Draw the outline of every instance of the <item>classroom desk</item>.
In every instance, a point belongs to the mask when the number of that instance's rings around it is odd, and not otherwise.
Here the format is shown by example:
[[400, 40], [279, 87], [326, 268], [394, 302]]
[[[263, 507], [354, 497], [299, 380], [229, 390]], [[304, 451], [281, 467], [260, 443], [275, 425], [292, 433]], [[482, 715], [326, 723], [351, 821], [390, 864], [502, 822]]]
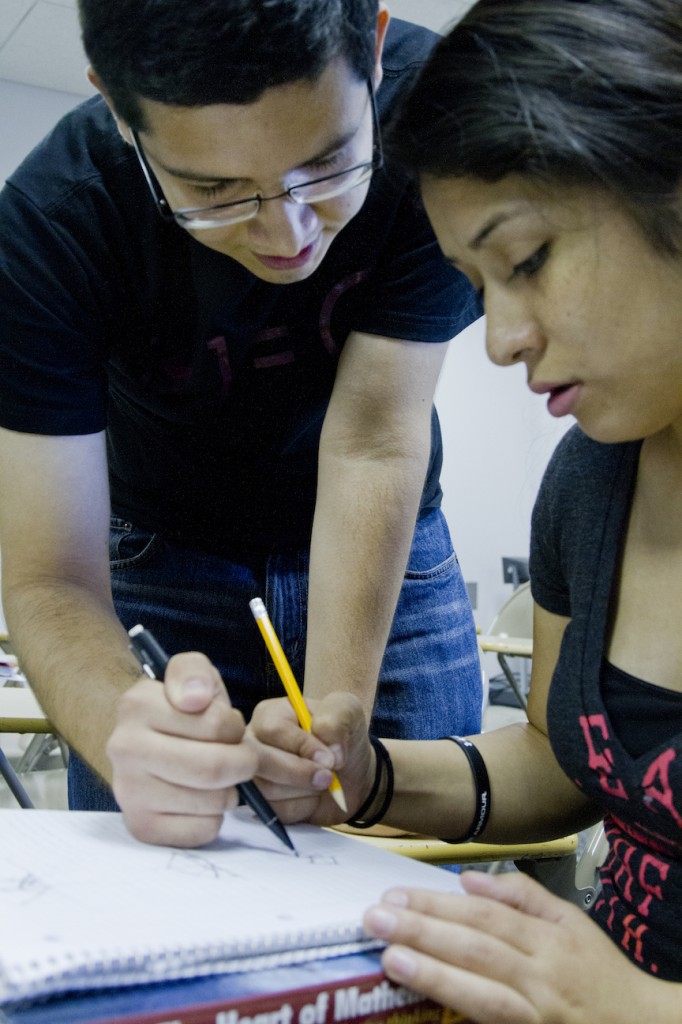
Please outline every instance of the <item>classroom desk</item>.
[[32, 691], [25, 687], [13, 686], [1, 686], [0, 691], [0, 733], [43, 734], [53, 733], [53, 728], [44, 713]]
[[438, 865], [467, 864], [503, 861], [535, 861], [575, 856], [578, 846], [578, 836], [574, 834], [558, 839], [544, 842], [517, 844], [496, 844], [472, 842], [451, 844], [436, 838], [413, 835], [382, 837], [352, 833], [356, 839], [415, 859]]
[[[52, 733], [53, 729], [32, 691], [25, 686], [4, 685], [0, 687], [0, 735], [5, 734], [30, 734], [35, 737], [30, 743], [45, 742], [35, 738], [41, 733], [43, 737]], [[18, 775], [0, 745], [0, 775], [4, 780], [20, 805], [25, 808], [32, 808], [33, 804]], [[22, 770], [21, 764], [18, 770]]]
[[533, 638], [502, 637], [498, 635], [494, 635], [478, 634], [477, 639], [482, 651], [518, 657], [532, 658], [533, 650]]

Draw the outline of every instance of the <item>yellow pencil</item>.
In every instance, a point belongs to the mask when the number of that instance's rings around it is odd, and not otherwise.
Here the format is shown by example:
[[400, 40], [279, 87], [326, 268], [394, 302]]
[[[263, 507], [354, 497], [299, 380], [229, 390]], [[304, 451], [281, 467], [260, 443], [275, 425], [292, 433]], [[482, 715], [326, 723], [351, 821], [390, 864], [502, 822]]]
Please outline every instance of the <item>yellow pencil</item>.
[[[301, 727], [307, 732], [311, 732], [312, 720], [299, 687], [275, 631], [263, 602], [260, 598], [255, 598], [248, 603], [259, 628]], [[347, 813], [347, 805], [341, 784], [335, 772], [328, 790], [331, 795], [342, 810]]]

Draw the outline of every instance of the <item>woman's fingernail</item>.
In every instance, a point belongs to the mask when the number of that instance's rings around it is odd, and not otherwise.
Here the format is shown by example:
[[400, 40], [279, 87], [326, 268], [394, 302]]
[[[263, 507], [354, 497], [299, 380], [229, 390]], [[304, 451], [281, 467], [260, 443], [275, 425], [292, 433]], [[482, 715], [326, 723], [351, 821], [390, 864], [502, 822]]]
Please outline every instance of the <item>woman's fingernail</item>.
[[382, 957], [383, 964], [385, 969], [393, 979], [402, 982], [409, 983], [413, 979], [417, 972], [417, 965], [415, 957], [408, 950], [389, 947], [384, 953]]
[[313, 787], [322, 790], [330, 787], [332, 780], [332, 773], [326, 769], [321, 769], [315, 773], [312, 779], [312, 783]]
[[323, 768], [332, 769], [334, 765], [334, 753], [330, 750], [319, 750], [314, 753], [312, 760]]
[[389, 939], [395, 932], [398, 923], [396, 915], [381, 907], [374, 907], [367, 912], [366, 918], [367, 922], [371, 929], [374, 936], [378, 938]]
[[408, 907], [409, 902], [407, 893], [403, 890], [397, 889], [386, 891], [382, 897], [382, 901], [397, 907], [404, 908]]

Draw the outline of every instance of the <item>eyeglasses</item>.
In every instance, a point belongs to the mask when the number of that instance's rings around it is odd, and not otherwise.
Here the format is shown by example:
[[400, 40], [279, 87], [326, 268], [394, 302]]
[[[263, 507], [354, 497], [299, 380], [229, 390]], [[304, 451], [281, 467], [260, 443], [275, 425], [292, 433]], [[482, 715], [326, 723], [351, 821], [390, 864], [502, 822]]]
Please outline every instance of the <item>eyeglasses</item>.
[[295, 203], [305, 205], [324, 202], [338, 197], [370, 179], [375, 171], [383, 166], [383, 149], [374, 86], [369, 78], [368, 84], [373, 126], [373, 154], [372, 159], [338, 172], [295, 185], [273, 196], [266, 197], [258, 195], [245, 199], [207, 207], [171, 209], [144, 154], [137, 132], [131, 130], [132, 143], [145, 178], [161, 217], [167, 221], [174, 221], [185, 229], [200, 230], [232, 225], [251, 219], [257, 215], [262, 203], [288, 196]]

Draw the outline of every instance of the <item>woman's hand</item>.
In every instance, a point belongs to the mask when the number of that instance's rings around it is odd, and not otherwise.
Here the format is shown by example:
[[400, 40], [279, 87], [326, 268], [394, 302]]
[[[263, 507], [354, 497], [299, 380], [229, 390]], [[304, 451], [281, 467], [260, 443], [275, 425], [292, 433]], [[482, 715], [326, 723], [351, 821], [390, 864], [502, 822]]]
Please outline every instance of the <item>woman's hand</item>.
[[[360, 701], [351, 694], [335, 693], [320, 700], [307, 702], [312, 718], [312, 729], [310, 733], [300, 727], [289, 701], [285, 698], [263, 701], [255, 708], [248, 730], [259, 743], [259, 766], [257, 783], [284, 823], [305, 821], [324, 826], [336, 825], [346, 820], [363, 802], [373, 782], [375, 759], [368, 737], [367, 724]], [[332, 770], [338, 774], [348, 806], [347, 813], [341, 809], [328, 791], [332, 778]]]
[[481, 1024], [640, 1024], [645, 1020], [656, 1020], [657, 1024], [680, 1019], [681, 986], [660, 982], [636, 968], [582, 910], [555, 896], [521, 873], [494, 875], [472, 871], [461, 875], [466, 897], [419, 890], [392, 890], [385, 895], [381, 904], [367, 911], [364, 922], [367, 933], [390, 943], [383, 955], [383, 968], [391, 979], [454, 1009]]

